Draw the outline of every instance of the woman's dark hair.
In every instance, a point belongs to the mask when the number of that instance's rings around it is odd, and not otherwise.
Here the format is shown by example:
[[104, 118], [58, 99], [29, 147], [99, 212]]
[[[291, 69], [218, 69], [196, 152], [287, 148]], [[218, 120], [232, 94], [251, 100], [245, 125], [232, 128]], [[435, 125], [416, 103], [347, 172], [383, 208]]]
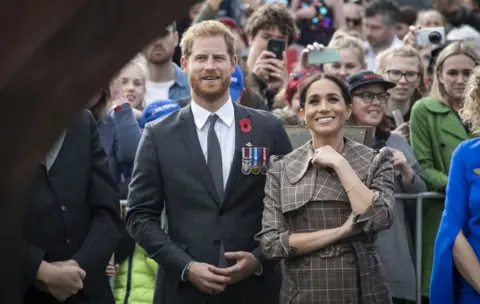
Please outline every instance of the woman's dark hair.
[[102, 119], [105, 112], [105, 108], [106, 108], [110, 99], [110, 90], [107, 86], [107, 88], [104, 88], [99, 92], [100, 96], [98, 101], [93, 107], [89, 109], [94, 117], [97, 121]]
[[322, 74], [316, 74], [305, 79], [301, 85], [299, 97], [300, 101], [300, 106], [303, 110], [306, 104], [307, 92], [312, 84], [320, 80], [325, 79], [329, 80], [336, 84], [340, 89], [342, 97], [347, 105], [350, 105], [352, 102], [351, 96], [347, 87], [345, 83], [339, 79], [333, 76], [321, 73]]

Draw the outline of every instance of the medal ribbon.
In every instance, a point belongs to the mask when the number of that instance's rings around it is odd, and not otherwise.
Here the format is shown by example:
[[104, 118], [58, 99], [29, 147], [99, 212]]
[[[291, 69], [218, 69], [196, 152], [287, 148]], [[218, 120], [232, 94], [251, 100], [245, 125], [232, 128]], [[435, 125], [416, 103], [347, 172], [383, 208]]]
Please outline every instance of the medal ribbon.
[[258, 147], [254, 147], [253, 154], [253, 164], [256, 165], [260, 165], [259, 160], [260, 162], [260, 149]]

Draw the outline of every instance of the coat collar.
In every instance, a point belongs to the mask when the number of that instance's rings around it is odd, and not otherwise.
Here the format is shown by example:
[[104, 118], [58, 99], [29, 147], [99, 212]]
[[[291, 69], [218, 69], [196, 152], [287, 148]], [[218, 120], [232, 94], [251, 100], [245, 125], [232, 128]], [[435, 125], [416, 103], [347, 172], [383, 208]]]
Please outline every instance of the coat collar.
[[447, 112], [453, 111], [449, 106], [442, 102], [441, 102], [434, 98], [428, 98], [424, 100], [425, 105], [428, 110], [435, 113], [449, 113]]
[[[314, 150], [312, 146], [312, 141], [310, 140], [305, 144], [286, 156], [286, 164], [285, 168], [288, 181], [292, 184], [298, 183], [305, 175], [310, 167], [312, 167], [311, 162], [313, 158]], [[371, 160], [365, 158], [369, 155], [371, 155], [372, 149], [344, 137], [344, 149], [342, 154], [349, 163], [352, 168], [357, 174], [366, 169], [371, 164]]]

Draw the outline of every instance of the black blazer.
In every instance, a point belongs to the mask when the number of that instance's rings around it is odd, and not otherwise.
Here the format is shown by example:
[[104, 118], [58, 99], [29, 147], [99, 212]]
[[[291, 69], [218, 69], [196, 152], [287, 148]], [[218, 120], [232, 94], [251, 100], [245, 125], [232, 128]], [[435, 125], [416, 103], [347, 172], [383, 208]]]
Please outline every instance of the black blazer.
[[26, 205], [23, 237], [24, 257], [23, 285], [24, 289], [24, 303], [40, 304], [47, 303], [57, 303], [53, 297], [36, 289], [33, 285], [38, 268], [42, 260], [49, 262], [74, 259], [87, 274], [84, 283], [84, 289], [77, 295], [70, 298], [66, 303], [115, 303], [105, 270], [119, 240], [123, 223], [120, 217], [119, 196], [116, 185], [109, 170], [107, 157], [100, 143], [96, 124], [90, 112], [82, 110], [80, 116], [67, 131], [64, 142], [52, 167], [47, 171], [45, 165], [40, 164], [26, 193]]
[[[224, 243], [225, 251], [250, 251], [263, 263], [264, 271], [262, 276], [253, 276], [244, 281], [227, 288], [226, 292], [231, 292], [233, 296], [224, 303], [273, 303], [277, 304], [281, 278], [279, 272], [270, 261], [264, 261], [263, 254], [254, 240], [254, 235], [261, 230], [261, 226], [265, 180], [265, 175], [242, 175], [241, 170], [241, 148], [250, 143], [259, 147], [268, 147], [270, 154], [281, 155], [289, 153], [292, 149], [289, 139], [281, 122], [270, 113], [247, 108], [234, 103], [236, 135], [236, 147], [223, 201], [218, 200], [198, 139], [191, 109], [189, 105], [159, 121], [148, 125], [144, 130], [135, 162], [128, 200], [129, 210], [126, 215], [127, 228], [132, 236], [161, 267], [165, 279], [157, 280], [162, 282], [166, 304], [205, 303], [211, 297], [202, 293], [191, 284], [182, 282], [181, 275], [186, 265], [192, 260], [218, 265], [220, 240]], [[168, 235], [160, 228], [159, 219], [163, 208], [166, 208], [169, 229]], [[243, 118], [250, 118], [252, 129], [249, 133], [240, 132], [239, 121]]]

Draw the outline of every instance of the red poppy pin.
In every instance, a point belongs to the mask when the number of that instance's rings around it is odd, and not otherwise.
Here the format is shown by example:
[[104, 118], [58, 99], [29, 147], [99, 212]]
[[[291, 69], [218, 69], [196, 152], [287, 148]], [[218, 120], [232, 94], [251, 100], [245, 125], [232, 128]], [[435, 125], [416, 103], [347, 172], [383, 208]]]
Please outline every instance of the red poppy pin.
[[246, 133], [250, 132], [252, 128], [251, 125], [251, 120], [245, 117], [246, 118], [242, 118], [239, 122], [240, 128], [242, 132]]

